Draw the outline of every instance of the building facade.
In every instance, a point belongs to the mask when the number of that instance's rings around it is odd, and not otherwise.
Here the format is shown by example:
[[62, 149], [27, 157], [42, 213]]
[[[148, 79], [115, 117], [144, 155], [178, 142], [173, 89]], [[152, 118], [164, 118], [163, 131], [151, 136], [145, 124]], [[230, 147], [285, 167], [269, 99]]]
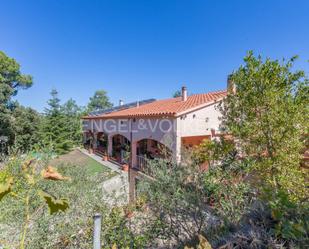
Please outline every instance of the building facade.
[[167, 157], [171, 157], [179, 162], [181, 159], [181, 152], [183, 148], [189, 148], [199, 144], [204, 139], [212, 139], [215, 133], [220, 133], [219, 127], [220, 123], [220, 113], [217, 108], [218, 105], [226, 95], [227, 91], [219, 91], [195, 95], [187, 96], [187, 89], [183, 87], [181, 97], [159, 100], [149, 100], [123, 105], [121, 101], [119, 106], [113, 109], [108, 110], [91, 114], [83, 118], [84, 124], [84, 140], [86, 145], [97, 153], [107, 156], [109, 160], [120, 163], [126, 163], [130, 165], [130, 170], [140, 171], [144, 171], [147, 159]]

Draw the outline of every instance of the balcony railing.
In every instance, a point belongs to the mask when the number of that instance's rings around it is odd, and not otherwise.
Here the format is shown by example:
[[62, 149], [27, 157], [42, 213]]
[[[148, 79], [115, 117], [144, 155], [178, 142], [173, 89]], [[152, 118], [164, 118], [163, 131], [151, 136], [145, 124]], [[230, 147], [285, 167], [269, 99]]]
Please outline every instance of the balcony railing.
[[135, 170], [136, 169], [147, 175], [152, 177], [153, 175], [151, 164], [151, 160], [153, 160], [148, 158], [144, 155], [138, 155], [137, 158], [137, 165], [135, 166]]
[[141, 155], [137, 155], [137, 163], [136, 168], [141, 171], [144, 172], [147, 170], [148, 162], [147, 163], [148, 159], [147, 160], [146, 156]]

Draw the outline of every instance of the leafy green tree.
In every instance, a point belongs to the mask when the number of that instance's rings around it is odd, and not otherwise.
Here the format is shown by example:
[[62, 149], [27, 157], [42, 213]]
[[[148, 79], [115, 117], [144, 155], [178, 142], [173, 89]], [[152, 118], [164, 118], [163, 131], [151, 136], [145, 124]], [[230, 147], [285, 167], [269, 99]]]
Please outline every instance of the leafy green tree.
[[19, 89], [25, 89], [29, 88], [32, 84], [32, 76], [22, 74], [20, 70], [20, 66], [14, 59], [7, 56], [4, 52], [0, 51], [0, 136], [7, 136], [9, 140], [7, 144], [12, 145], [14, 141], [14, 131], [12, 125], [12, 121], [13, 121], [11, 116], [12, 106], [11, 98], [16, 95]]
[[28, 151], [32, 149], [34, 145], [40, 142], [40, 136], [39, 132], [41, 120], [40, 114], [31, 108], [27, 108], [17, 104], [12, 113], [13, 124], [14, 136], [15, 137], [14, 141], [14, 145], [20, 150], [24, 152]]
[[81, 117], [83, 114], [83, 109], [79, 106], [77, 104], [73, 99], [70, 99], [62, 105], [62, 111], [65, 116], [66, 120], [69, 137], [72, 141], [74, 145], [76, 145], [80, 144], [81, 140], [82, 129], [81, 122]]
[[107, 92], [103, 90], [99, 90], [95, 92], [94, 96], [90, 98], [90, 102], [88, 104], [88, 112], [100, 110], [110, 108], [114, 105], [110, 102], [108, 95], [107, 97]]
[[31, 87], [32, 83], [32, 77], [28, 75], [25, 75], [20, 72], [20, 66], [14, 59], [7, 56], [4, 52], [0, 51], [0, 104], [3, 105], [8, 105], [9, 100], [10, 102], [11, 97], [16, 95], [19, 89], [25, 89]]
[[303, 222], [308, 219], [308, 182], [307, 171], [301, 167], [301, 161], [303, 157], [303, 152], [306, 148], [309, 124], [308, 120], [309, 112], [309, 82], [304, 72], [292, 69], [296, 57], [281, 62], [268, 59], [263, 60], [261, 56], [256, 57], [251, 52], [244, 58], [245, 64], [232, 74], [231, 78], [233, 89], [221, 105], [223, 128], [233, 135], [242, 158], [250, 159], [252, 163], [253, 186], [262, 193], [261, 197], [271, 209], [272, 217], [276, 222], [276, 234], [287, 239], [294, 239], [303, 237], [309, 225]]
[[309, 87], [308, 82], [303, 71], [291, 71], [295, 57], [286, 62], [273, 61], [267, 58], [264, 62], [260, 56], [256, 58], [251, 51], [244, 59], [245, 65], [240, 67], [237, 71], [233, 73], [231, 80], [235, 84], [236, 90], [235, 94], [229, 94], [223, 103], [221, 110], [223, 113], [223, 128], [233, 134], [244, 156], [256, 159], [255, 166], [261, 180], [273, 191], [277, 191], [283, 189], [288, 192], [292, 196], [297, 197], [300, 193], [305, 191], [304, 173], [300, 167], [301, 160], [303, 156], [300, 152], [305, 148], [305, 141], [303, 135], [308, 132], [309, 125], [308, 121], [309, 111], [308, 107], [309, 101], [308, 97], [309, 91]]
[[66, 116], [65, 116], [61, 107], [60, 101], [57, 90], [53, 89], [51, 92], [51, 99], [47, 101], [49, 107], [45, 109], [44, 118], [42, 124], [41, 133], [44, 144], [52, 144], [54, 148], [56, 153], [61, 154], [69, 151], [72, 147], [72, 140], [71, 142]]

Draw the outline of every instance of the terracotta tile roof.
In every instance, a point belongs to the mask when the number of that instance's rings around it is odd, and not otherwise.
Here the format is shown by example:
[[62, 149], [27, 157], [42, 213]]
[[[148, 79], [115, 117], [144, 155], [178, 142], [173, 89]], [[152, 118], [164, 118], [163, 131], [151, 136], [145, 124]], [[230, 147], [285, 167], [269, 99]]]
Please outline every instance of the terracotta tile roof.
[[119, 111], [113, 112], [96, 117], [97, 118], [124, 118], [144, 116], [175, 116], [180, 113], [196, 109], [202, 106], [212, 102], [220, 99], [226, 96], [227, 92], [225, 91], [219, 91], [202, 94], [195, 94], [187, 97], [187, 101], [182, 101], [181, 97], [160, 100], [154, 101], [154, 102], [137, 107], [135, 107]]

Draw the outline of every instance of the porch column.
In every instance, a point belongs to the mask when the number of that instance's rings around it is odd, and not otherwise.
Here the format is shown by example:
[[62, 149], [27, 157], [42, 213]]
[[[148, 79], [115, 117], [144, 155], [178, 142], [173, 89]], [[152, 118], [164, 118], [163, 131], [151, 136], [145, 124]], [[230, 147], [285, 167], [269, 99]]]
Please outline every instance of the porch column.
[[96, 132], [92, 135], [94, 135], [93, 142], [93, 149], [97, 149], [97, 137], [98, 133]]
[[131, 164], [129, 168], [129, 172], [128, 176], [129, 180], [129, 201], [130, 203], [136, 200], [136, 183], [137, 171], [134, 169], [133, 169], [136, 165], [137, 167], [137, 157], [136, 153], [137, 147], [137, 142], [135, 141], [131, 141]]
[[108, 156], [112, 156], [112, 151], [113, 153], [112, 149], [113, 151], [113, 136], [112, 135], [108, 135]]
[[131, 203], [135, 201], [136, 199], [136, 188], [138, 172], [135, 170], [131, 168], [129, 168], [129, 172], [128, 176], [129, 180], [129, 202]]
[[176, 137], [175, 152], [175, 154], [176, 158], [175, 158], [177, 163], [180, 163], [181, 161], [181, 138], [178, 134]]
[[137, 147], [137, 141], [132, 141], [131, 144], [131, 154], [132, 158], [131, 161], [132, 163], [131, 168], [133, 168], [137, 166], [137, 153], [136, 155]]

